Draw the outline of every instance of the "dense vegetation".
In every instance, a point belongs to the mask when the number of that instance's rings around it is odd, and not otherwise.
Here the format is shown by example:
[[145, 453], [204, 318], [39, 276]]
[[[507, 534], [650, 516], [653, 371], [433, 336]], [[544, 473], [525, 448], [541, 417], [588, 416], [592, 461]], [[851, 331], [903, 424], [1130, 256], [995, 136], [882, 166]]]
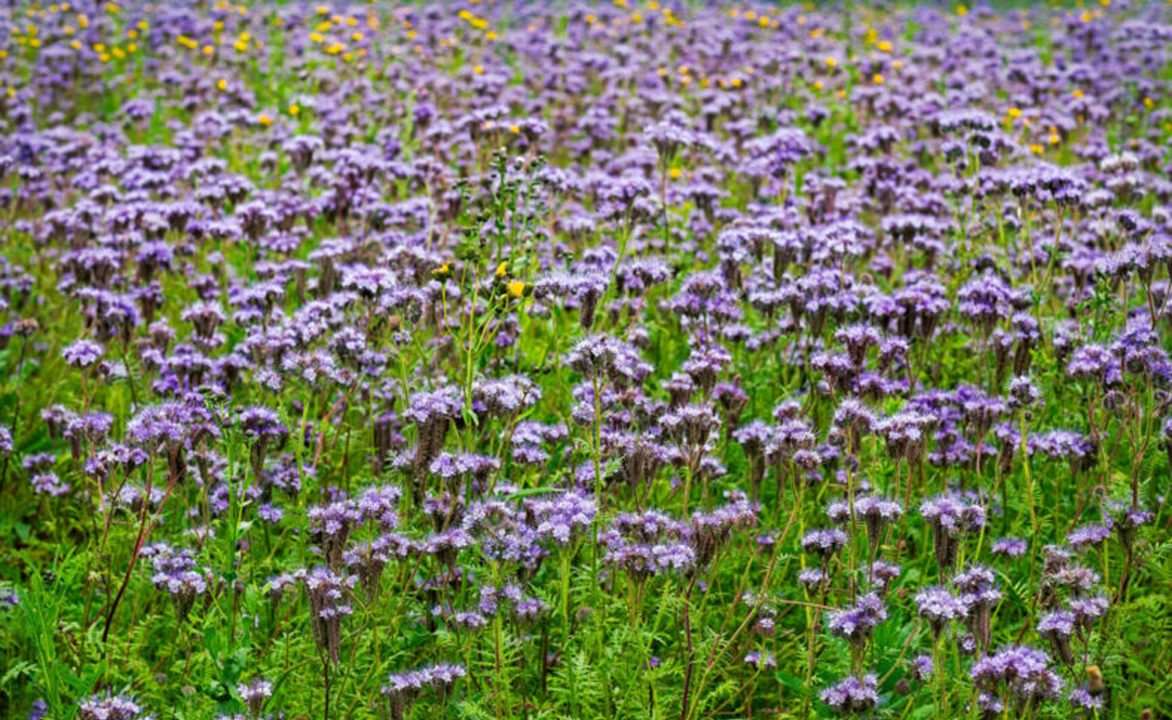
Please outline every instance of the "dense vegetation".
[[680, 718], [1127, 718], [1172, 716], [1172, 514], [1167, 501], [1172, 450], [1172, 181], [1172, 4], [1106, 2], [1076, 8], [727, 6], [621, 1], [611, 3], [237, 4], [57, 3], [0, 9], [0, 717], [13, 718]]

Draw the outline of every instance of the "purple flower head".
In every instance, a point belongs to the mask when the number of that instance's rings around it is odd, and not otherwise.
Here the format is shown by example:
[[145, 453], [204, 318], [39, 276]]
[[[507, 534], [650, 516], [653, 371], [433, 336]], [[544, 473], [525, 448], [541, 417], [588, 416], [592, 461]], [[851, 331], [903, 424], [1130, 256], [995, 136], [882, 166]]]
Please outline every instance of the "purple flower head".
[[1013, 410], [1019, 410], [1032, 407], [1037, 404], [1041, 397], [1041, 390], [1027, 377], [1016, 377], [1010, 382], [1008, 394], [1008, 407]]
[[597, 508], [593, 497], [574, 491], [569, 491], [550, 499], [541, 499], [528, 502], [526, 508], [527, 514], [534, 519], [537, 540], [551, 540], [556, 544], [564, 547], [570, 544], [571, 540], [586, 530], [592, 524], [597, 513]]
[[143, 712], [139, 705], [129, 698], [121, 695], [100, 695], [96, 694], [79, 702], [77, 716], [78, 720], [136, 720], [143, 717]]
[[86, 340], [79, 340], [67, 346], [62, 351], [62, 357], [72, 366], [79, 369], [84, 369], [92, 366], [100, 360], [104, 353], [104, 349], [100, 344]]
[[861, 648], [871, 636], [873, 628], [888, 617], [884, 601], [875, 593], [870, 593], [861, 597], [854, 606], [829, 613], [827, 620], [827, 628], [832, 634], [848, 640], [851, 644]]
[[931, 587], [921, 590], [915, 597], [915, 602], [919, 610], [919, 614], [927, 621], [934, 636], [938, 636], [949, 623], [965, 618], [968, 610], [964, 602], [960, 599], [941, 587]]
[[743, 663], [754, 666], [760, 669], [773, 668], [777, 667], [776, 661], [772, 653], [753, 650], [744, 656]]
[[862, 678], [848, 677], [837, 684], [822, 691], [820, 698], [835, 712], [842, 715], [852, 715], [865, 713], [875, 708], [878, 704], [877, 682], [874, 676], [869, 675]]
[[883, 529], [889, 524], [897, 521], [902, 514], [903, 510], [899, 502], [876, 496], [865, 496], [856, 500], [854, 504], [856, 514], [863, 519], [867, 529], [868, 538], [872, 548], [878, 548], [880, 542]]
[[1067, 537], [1068, 544], [1075, 550], [1083, 550], [1087, 548], [1098, 548], [1111, 536], [1111, 530], [1110, 526], [1099, 524], [1086, 524], [1071, 531]]
[[341, 567], [343, 551], [351, 531], [364, 518], [358, 504], [350, 500], [340, 500], [327, 505], [311, 507], [307, 513], [314, 537], [322, 551], [322, 556], [328, 566], [336, 570]]
[[990, 568], [980, 565], [969, 566], [964, 572], [954, 577], [952, 583], [960, 594], [960, 599], [966, 609], [966, 624], [975, 641], [981, 650], [988, 648], [991, 638], [991, 616], [993, 608], [1001, 601], [1002, 595], [996, 585], [994, 573]]
[[1077, 626], [1084, 630], [1088, 629], [1093, 622], [1105, 614], [1109, 606], [1109, 602], [1105, 596], [1091, 596], [1089, 597], [1072, 599], [1069, 604], [1070, 611]]
[[189, 550], [176, 551], [164, 546], [151, 558], [155, 572], [151, 579], [156, 588], [168, 592], [171, 597], [178, 621], [182, 623], [192, 608], [197, 597], [205, 593], [209, 589], [204, 575], [197, 570], [194, 558]]
[[1026, 541], [1020, 538], [1012, 537], [998, 538], [993, 544], [992, 548], [992, 552], [997, 555], [1003, 555], [1012, 558], [1020, 557], [1025, 554], [1028, 548]]
[[237, 686], [237, 693], [248, 708], [251, 716], [255, 718], [259, 717], [267, 700], [272, 696], [273, 687], [270, 681], [261, 678], [246, 684], [242, 683]]
[[1093, 694], [1086, 689], [1081, 687], [1071, 689], [1068, 695], [1068, 699], [1072, 707], [1085, 713], [1097, 713], [1102, 710], [1103, 702], [1101, 695]]
[[920, 682], [926, 682], [931, 679], [934, 671], [934, 665], [933, 658], [929, 655], [919, 655], [912, 659], [908, 664], [908, 675], [913, 679]]
[[803, 570], [799, 573], [798, 583], [809, 590], [813, 590], [820, 587], [825, 579], [825, 572], [819, 567], [811, 567]]
[[970, 675], [980, 690], [995, 695], [1000, 695], [1003, 688], [1013, 694], [1019, 702], [1035, 701], [1040, 702], [1058, 697], [1062, 686], [1062, 679], [1049, 669], [1049, 658], [1044, 652], [1025, 646], [1008, 646], [1001, 649], [995, 654], [980, 658], [971, 668]]
[[849, 539], [845, 532], [837, 528], [811, 530], [802, 538], [801, 545], [804, 552], [826, 559], [836, 554], [845, 546]]
[[350, 591], [358, 581], [357, 576], [346, 576], [336, 574], [328, 568], [320, 566], [310, 571], [300, 572], [309, 600], [313, 637], [319, 649], [335, 667], [339, 661], [342, 619], [352, 613], [352, 608], [347, 602]]
[[945, 495], [925, 500], [920, 507], [920, 513], [930, 524], [932, 528], [937, 562], [942, 570], [948, 570], [954, 566], [961, 539], [965, 534], [977, 532], [985, 525], [985, 510], [983, 506], [969, 503], [963, 498], [953, 495]]
[[457, 679], [466, 676], [466, 671], [461, 665], [439, 664], [419, 669], [391, 674], [381, 692], [389, 702], [392, 718], [402, 720], [406, 711], [422, 692], [430, 690], [436, 693], [442, 700], [451, 689]]

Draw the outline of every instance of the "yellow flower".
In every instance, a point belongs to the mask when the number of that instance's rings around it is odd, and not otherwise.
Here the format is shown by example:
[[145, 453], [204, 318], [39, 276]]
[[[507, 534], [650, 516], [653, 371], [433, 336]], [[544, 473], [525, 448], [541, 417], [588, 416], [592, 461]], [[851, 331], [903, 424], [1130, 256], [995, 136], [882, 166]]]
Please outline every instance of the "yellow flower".
[[883, 84], [884, 80], [883, 74], [875, 73], [872, 79], [875, 84]]
[[474, 73], [479, 75], [484, 73], [484, 68], [480, 65], [476, 65], [473, 69]]
[[1048, 139], [1050, 144], [1053, 145], [1057, 144], [1061, 141], [1059, 135], [1055, 134], [1051, 134]]
[[956, 11], [959, 16], [963, 17], [968, 14], [968, 9], [965, 5], [961, 4], [962, 5], [958, 5]]
[[829, 68], [833, 68], [837, 67], [838, 62], [836, 58], [832, 57], [828, 57], [825, 59], [825, 63]]
[[877, 44], [877, 49], [882, 52], [887, 53], [891, 52], [893, 45], [888, 41], [882, 41]]
[[681, 172], [680, 168], [674, 167], [670, 169], [670, 177], [673, 179], [677, 179], [681, 176]]
[[1029, 150], [1035, 154], [1041, 154], [1044, 152], [1044, 148], [1040, 145], [1034, 144], [1029, 145]]
[[261, 114], [258, 118], [258, 122], [262, 125], [267, 127], [273, 125], [273, 119], [265, 114]]
[[214, 47], [211, 45], [204, 45], [202, 49], [203, 53], [209, 56], [214, 53]]
[[1020, 118], [1023, 112], [1018, 108], [1012, 107], [1007, 110], [1007, 114], [1010, 118], [1015, 119]]
[[217, 86], [219, 90], [224, 91], [228, 90], [228, 84], [226, 79], [222, 78], [217, 81]]
[[495, 273], [498, 278], [504, 278], [507, 274], [508, 265], [507, 261], [502, 261], [498, 266]]
[[450, 273], [450, 267], [449, 263], [445, 262], [439, 267], [433, 270], [433, 275], [441, 277]]
[[525, 290], [525, 283], [520, 280], [514, 280], [508, 284], [507, 288], [510, 295], [515, 298], [520, 298]]
[[1083, 97], [1084, 95], [1083, 91], [1080, 89], [1075, 89], [1072, 94], [1074, 98], [1078, 99]]
[[288, 113], [293, 116], [298, 115], [300, 111], [300, 107], [295, 103], [289, 105], [288, 109]]

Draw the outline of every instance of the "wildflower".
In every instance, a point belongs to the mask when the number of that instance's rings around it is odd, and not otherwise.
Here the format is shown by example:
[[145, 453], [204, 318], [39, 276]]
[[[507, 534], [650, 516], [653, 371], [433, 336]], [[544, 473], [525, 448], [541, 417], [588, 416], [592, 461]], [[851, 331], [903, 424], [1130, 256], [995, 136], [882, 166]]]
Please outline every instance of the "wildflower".
[[352, 614], [352, 607], [345, 602], [349, 591], [357, 582], [358, 577], [338, 575], [326, 567], [317, 567], [312, 570], [301, 573], [309, 601], [313, 636], [320, 652], [336, 667], [339, 661], [342, 618]]
[[820, 696], [823, 702], [838, 714], [847, 715], [853, 715], [865, 713], [876, 707], [878, 703], [878, 695], [876, 689], [877, 682], [874, 676], [869, 675], [862, 678], [848, 677], [832, 687], [823, 690]]
[[997, 697], [1002, 686], [1023, 703], [1030, 700], [1041, 701], [1056, 698], [1061, 689], [1063, 680], [1048, 668], [1049, 660], [1045, 653], [1026, 646], [1008, 646], [1001, 649], [995, 654], [984, 657], [973, 665], [970, 674], [980, 690]]
[[451, 689], [457, 679], [465, 676], [466, 672], [462, 666], [445, 664], [440, 664], [415, 670], [391, 674], [381, 692], [388, 700], [393, 720], [402, 720], [406, 711], [423, 690], [432, 690], [442, 699]]
[[262, 678], [247, 684], [242, 683], [237, 686], [237, 693], [248, 708], [250, 715], [254, 718], [260, 718], [265, 702], [272, 696], [272, 683]]
[[919, 609], [919, 614], [927, 620], [933, 636], [938, 638], [943, 629], [951, 622], [965, 618], [968, 613], [968, 609], [962, 600], [954, 596], [942, 587], [929, 587], [919, 592], [914, 599]]

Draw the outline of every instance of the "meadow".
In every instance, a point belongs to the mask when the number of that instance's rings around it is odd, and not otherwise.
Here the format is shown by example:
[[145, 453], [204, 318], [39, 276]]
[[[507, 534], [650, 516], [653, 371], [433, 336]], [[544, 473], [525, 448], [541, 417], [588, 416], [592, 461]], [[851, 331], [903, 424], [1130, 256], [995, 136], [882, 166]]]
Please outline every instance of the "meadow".
[[0, 11], [0, 717], [34, 720], [309, 720], [830, 718], [1147, 720], [1172, 717], [1172, 359], [1172, 4], [1167, 2], [782, 4], [671, 2], [133, 2], [12, 3]]

